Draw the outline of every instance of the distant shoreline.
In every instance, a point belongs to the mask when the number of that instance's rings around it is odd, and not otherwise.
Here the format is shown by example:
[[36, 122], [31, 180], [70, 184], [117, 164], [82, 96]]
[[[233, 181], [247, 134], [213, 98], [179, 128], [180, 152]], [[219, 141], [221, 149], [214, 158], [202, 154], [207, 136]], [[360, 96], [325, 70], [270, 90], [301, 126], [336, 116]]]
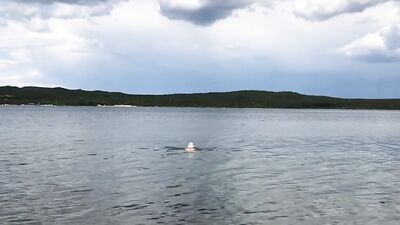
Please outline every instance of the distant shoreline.
[[351, 99], [322, 96], [305, 95], [293, 92], [278, 92], [250, 90], [227, 92], [219, 92], [184, 94], [152, 95], [134, 95], [117, 92], [71, 90], [60, 88], [24, 87], [24, 88], [5, 86], [0, 88], [0, 105], [22, 105], [55, 106], [87, 106], [110, 107], [184, 107], [207, 108], [265, 108], [298, 109], [343, 109], [400, 110], [400, 99]]

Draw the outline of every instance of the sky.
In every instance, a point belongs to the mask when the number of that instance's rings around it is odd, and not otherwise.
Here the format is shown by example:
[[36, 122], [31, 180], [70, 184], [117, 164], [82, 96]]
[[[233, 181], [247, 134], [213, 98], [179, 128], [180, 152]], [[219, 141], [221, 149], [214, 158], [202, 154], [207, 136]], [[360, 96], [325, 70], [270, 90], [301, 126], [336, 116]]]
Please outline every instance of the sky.
[[0, 85], [60, 87], [75, 89], [117, 91], [135, 94], [152, 94], [247, 90], [294, 91], [306, 94], [361, 98], [400, 98], [400, 1], [374, 0], [0, 0]]

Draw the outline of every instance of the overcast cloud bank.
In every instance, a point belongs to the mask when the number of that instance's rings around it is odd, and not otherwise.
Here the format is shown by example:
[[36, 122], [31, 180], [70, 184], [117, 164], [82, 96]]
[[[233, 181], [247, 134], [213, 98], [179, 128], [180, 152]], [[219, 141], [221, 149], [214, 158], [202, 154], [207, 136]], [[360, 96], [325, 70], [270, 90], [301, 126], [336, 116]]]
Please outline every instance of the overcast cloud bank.
[[63, 86], [71, 88], [118, 90], [134, 93], [160, 93], [246, 89], [291, 90], [311, 94], [325, 94], [350, 97], [399, 96], [400, 46], [400, 3], [396, 1], [371, 0], [213, 0], [128, 0], [56, 1], [0, 0], [0, 85], [18, 85]]

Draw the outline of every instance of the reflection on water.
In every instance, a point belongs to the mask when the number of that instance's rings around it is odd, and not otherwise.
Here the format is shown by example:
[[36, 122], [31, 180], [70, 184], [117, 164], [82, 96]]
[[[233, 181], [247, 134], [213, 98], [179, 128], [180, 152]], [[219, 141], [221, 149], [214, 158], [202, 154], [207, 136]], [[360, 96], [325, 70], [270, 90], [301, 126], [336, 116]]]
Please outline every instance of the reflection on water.
[[[400, 224], [400, 111], [296, 110], [234, 109], [129, 108], [63, 107], [0, 107], [0, 224], [220, 224]], [[198, 147], [198, 153], [188, 154], [183, 151], [188, 141], [193, 141]]]

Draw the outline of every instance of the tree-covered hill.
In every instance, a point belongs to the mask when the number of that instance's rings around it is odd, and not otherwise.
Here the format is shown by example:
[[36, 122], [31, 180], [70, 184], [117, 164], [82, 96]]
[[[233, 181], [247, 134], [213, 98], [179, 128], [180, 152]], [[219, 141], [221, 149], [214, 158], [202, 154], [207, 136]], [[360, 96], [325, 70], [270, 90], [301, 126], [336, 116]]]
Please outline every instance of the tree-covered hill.
[[225, 107], [248, 108], [338, 108], [361, 109], [400, 109], [400, 99], [346, 99], [321, 96], [316, 96], [304, 95], [293, 92], [284, 92], [252, 91], [252, 90], [228, 92], [203, 93], [187, 94], [153, 95], [133, 95], [117, 92], [70, 90], [62, 88], [52, 88], [30, 87], [19, 88], [17, 87], [6, 86], [0, 88], [0, 104], [13, 104], [17, 105], [26, 104], [41, 104], [83, 106], [110, 105], [158, 106], [195, 107]]

